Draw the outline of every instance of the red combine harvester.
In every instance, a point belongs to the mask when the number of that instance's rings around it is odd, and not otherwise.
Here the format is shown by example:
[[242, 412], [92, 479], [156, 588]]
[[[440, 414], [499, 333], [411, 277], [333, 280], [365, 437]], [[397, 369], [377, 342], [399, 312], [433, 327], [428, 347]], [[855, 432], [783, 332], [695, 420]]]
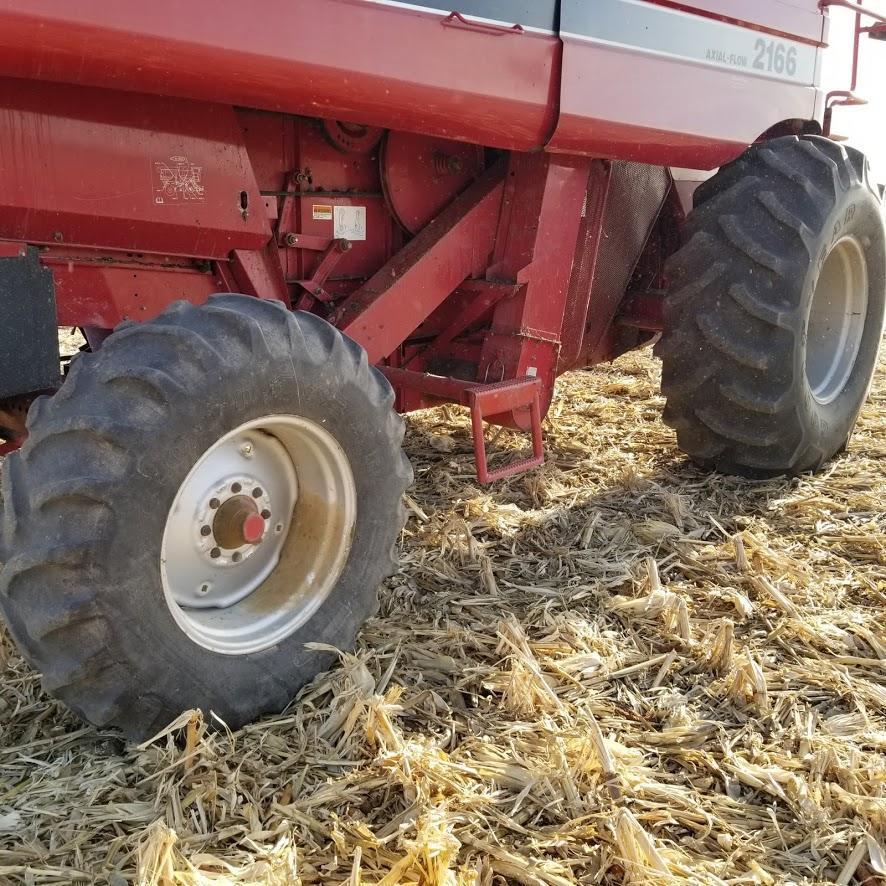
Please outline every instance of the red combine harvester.
[[[233, 727], [288, 703], [299, 686], [331, 661], [323, 645], [347, 646], [376, 604], [376, 586], [390, 571], [411, 469], [401, 450], [403, 412], [450, 401], [470, 408], [481, 484], [543, 463], [542, 423], [559, 373], [609, 360], [660, 335], [666, 418], [690, 458], [724, 472], [770, 475], [813, 470], [845, 445], [870, 383], [882, 331], [886, 282], [882, 204], [862, 154], [827, 137], [831, 106], [858, 101], [852, 92], [824, 94], [818, 82], [831, 5], [856, 11], [856, 36], [886, 37], [886, 18], [848, 0], [463, 0], [457, 11], [395, 0], [266, 0], [258, 10], [242, 2], [0, 0], [0, 408], [5, 448], [1, 606], [13, 637], [52, 691], [88, 720], [144, 737], [188, 706], [211, 710]], [[483, 441], [484, 421], [528, 432], [532, 456], [491, 469]], [[56, 328], [81, 328], [89, 347], [60, 372]], [[675, 168], [719, 171], [692, 191]]]

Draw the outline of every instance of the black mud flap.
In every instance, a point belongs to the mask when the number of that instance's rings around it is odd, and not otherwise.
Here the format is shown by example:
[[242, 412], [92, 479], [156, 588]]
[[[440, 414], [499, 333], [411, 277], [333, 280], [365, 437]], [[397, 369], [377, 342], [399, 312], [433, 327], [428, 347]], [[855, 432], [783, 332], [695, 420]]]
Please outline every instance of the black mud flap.
[[54, 283], [51, 271], [40, 264], [36, 248], [27, 247], [21, 256], [0, 257], [0, 399], [22, 394], [57, 388], [61, 382]]

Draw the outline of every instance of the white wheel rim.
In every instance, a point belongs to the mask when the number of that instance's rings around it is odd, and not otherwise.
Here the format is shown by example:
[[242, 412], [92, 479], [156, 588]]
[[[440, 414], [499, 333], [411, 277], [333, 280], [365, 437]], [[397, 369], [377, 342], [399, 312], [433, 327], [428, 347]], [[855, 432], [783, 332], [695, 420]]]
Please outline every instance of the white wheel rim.
[[234, 655], [256, 652], [280, 642], [308, 620], [331, 592], [348, 558], [356, 516], [356, 491], [349, 460], [334, 437], [318, 423], [296, 416], [272, 415], [246, 422], [222, 437], [203, 453], [180, 486], [167, 517], [161, 548], [161, 577], [166, 603], [178, 626], [197, 644], [216, 652]]
[[821, 269], [811, 303], [807, 329], [805, 370], [813, 397], [821, 404], [831, 403], [846, 386], [856, 361], [864, 332], [868, 293], [867, 265], [861, 244], [854, 237], [848, 236], [839, 240], [832, 248]]

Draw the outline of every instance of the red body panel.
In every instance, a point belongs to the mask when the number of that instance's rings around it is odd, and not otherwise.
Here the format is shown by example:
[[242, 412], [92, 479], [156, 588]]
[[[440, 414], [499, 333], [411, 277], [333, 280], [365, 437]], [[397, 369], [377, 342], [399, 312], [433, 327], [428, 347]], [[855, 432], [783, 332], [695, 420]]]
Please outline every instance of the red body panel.
[[[725, 70], [703, 69], [689, 62], [595, 46], [564, 37], [564, 77], [558, 126], [546, 149], [566, 153], [579, 153], [665, 165], [711, 170], [737, 156], [772, 124], [789, 119], [809, 120], [814, 117], [816, 94], [815, 88], [763, 80], [759, 92], [740, 75]], [[606, 88], [594, 88], [604, 82]]]
[[204, 301], [213, 293], [227, 289], [221, 278], [207, 270], [201, 271], [189, 264], [171, 262], [138, 263], [121, 258], [119, 264], [112, 264], [108, 255], [97, 258], [81, 254], [76, 261], [69, 252], [47, 252], [42, 261], [52, 269], [55, 283], [58, 321], [60, 326], [85, 326], [111, 329], [125, 319], [150, 320], [172, 301], [181, 299], [197, 303]]
[[814, 0], [797, 0], [791, 4], [777, 0], [703, 0], [697, 4], [667, 0], [562, 0], [560, 29], [563, 48], [559, 121], [546, 149], [566, 153], [582, 153], [655, 164], [709, 169], [732, 159], [776, 123], [787, 120], [811, 120], [816, 112], [817, 51], [822, 42], [825, 17], [815, 9]]
[[232, 108], [140, 95], [137, 101], [125, 93], [0, 79], [0, 238], [209, 258], [224, 257], [234, 248], [259, 249], [266, 243], [271, 232], [237, 121]]
[[[562, 341], [566, 334], [563, 327], [570, 276], [587, 188], [591, 161], [584, 157], [560, 157], [548, 155], [512, 155], [491, 265], [487, 271], [487, 278], [515, 282], [519, 287], [513, 297], [501, 301], [495, 307], [489, 333], [484, 340], [479, 369], [480, 378], [493, 382], [525, 376], [539, 377], [542, 382], [542, 408], [546, 411], [553, 393]], [[527, 428], [528, 415], [514, 413], [513, 422]]]
[[[627, 49], [583, 45], [566, 36], [561, 86], [561, 42], [554, 33], [443, 26], [452, 17], [435, 10], [363, 0], [267, 0], [259, 14], [247, 4], [228, 4], [221, 15], [213, 0], [159, 0], [149, 5], [98, 0], [0, 0], [0, 75], [115, 88], [352, 121], [399, 130], [433, 134], [494, 147], [525, 151], [549, 143], [552, 150], [661, 163], [716, 165], [783, 119], [812, 117], [816, 98], [812, 88], [747, 77], [744, 72], [713, 72], [657, 58], [647, 59]], [[821, 44], [825, 18], [817, 13], [814, 0], [642, 0], [648, 5], [695, 11], [701, 17]]]
[[765, 32], [798, 39], [817, 44], [825, 42], [827, 20], [822, 15], [817, 0], [684, 0], [647, 0], [647, 2], [710, 16], [720, 20], [733, 22]]
[[559, 43], [555, 36], [530, 32], [502, 37], [442, 25], [440, 12], [418, 12], [355, 0], [265, 0], [259, 8], [247, 3], [225, 3], [222, 11], [215, 0], [156, 0], [146, 3], [93, 0], [0, 0], [0, 74], [184, 97], [430, 133], [503, 148], [525, 150], [544, 144], [556, 121]]

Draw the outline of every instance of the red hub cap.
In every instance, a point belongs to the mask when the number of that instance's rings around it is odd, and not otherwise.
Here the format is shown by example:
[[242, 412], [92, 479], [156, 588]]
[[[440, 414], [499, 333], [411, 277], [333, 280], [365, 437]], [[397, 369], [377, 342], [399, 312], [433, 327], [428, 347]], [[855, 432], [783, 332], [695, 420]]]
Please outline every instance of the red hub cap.
[[242, 527], [242, 535], [245, 542], [251, 544], [256, 544], [261, 541], [265, 528], [265, 521], [259, 513], [252, 513], [245, 518]]
[[255, 503], [249, 496], [234, 496], [223, 503], [217, 510], [212, 527], [214, 537], [220, 547], [224, 549], [235, 550], [245, 544], [256, 544], [261, 541], [265, 531], [265, 520], [258, 511]]

